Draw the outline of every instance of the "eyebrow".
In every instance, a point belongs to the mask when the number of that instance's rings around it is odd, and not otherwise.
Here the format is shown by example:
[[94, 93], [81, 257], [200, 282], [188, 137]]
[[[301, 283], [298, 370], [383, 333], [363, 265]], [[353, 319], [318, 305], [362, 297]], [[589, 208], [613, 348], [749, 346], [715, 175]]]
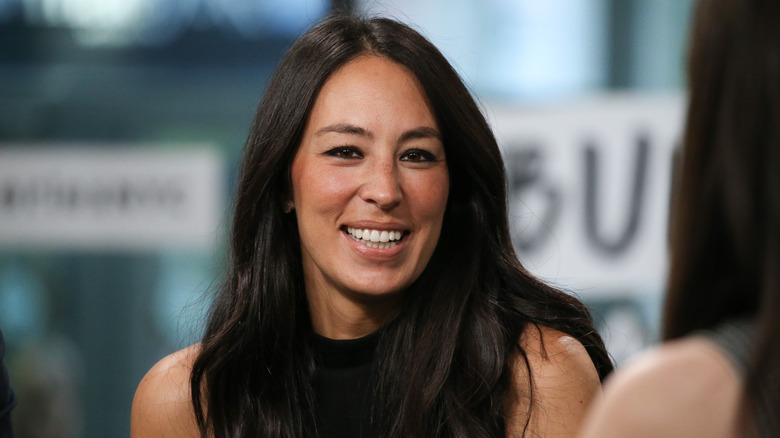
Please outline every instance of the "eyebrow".
[[437, 129], [430, 127], [422, 126], [424, 127], [419, 127], [406, 132], [402, 135], [400, 139], [400, 143], [415, 139], [432, 138], [436, 139], [441, 140], [441, 133]]
[[[328, 133], [335, 133], [355, 135], [371, 139], [373, 138], [373, 134], [365, 129], [358, 126], [347, 123], [340, 123], [326, 126], [318, 130], [315, 135], [319, 136]], [[405, 142], [409, 140], [427, 138], [435, 138], [441, 140], [441, 133], [435, 128], [425, 126], [421, 126], [404, 132], [400, 138], [399, 143]]]
[[349, 134], [356, 135], [369, 138], [373, 138], [373, 135], [368, 131], [358, 126], [346, 123], [340, 123], [336, 124], [330, 125], [321, 128], [314, 134], [318, 136], [328, 133], [332, 133]]

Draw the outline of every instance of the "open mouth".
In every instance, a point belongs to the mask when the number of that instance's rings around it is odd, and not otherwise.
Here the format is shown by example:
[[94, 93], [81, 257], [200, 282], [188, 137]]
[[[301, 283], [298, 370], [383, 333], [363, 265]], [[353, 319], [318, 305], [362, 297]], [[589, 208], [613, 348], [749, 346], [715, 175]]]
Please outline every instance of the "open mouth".
[[341, 227], [352, 239], [369, 247], [383, 249], [391, 248], [397, 245], [410, 232], [406, 231], [369, 229], [365, 229], [350, 227]]

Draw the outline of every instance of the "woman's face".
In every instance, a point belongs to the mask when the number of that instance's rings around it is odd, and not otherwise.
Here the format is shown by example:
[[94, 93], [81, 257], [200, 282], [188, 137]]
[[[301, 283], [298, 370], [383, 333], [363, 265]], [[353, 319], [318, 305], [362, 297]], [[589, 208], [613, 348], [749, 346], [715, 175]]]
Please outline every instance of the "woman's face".
[[347, 300], [361, 302], [392, 297], [417, 279], [429, 261], [439, 238], [449, 191], [449, 179], [444, 147], [436, 122], [418, 82], [411, 72], [399, 64], [374, 56], [363, 56], [344, 65], [327, 80], [317, 97], [292, 166], [293, 201], [299, 229], [305, 284], [309, 300]]

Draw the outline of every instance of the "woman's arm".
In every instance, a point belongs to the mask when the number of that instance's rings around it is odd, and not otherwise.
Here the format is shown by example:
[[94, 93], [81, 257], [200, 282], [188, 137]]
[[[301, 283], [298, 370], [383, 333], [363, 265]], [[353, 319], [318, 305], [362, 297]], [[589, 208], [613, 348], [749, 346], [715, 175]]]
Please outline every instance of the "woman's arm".
[[522, 360], [516, 360], [513, 381], [514, 390], [506, 405], [507, 418], [507, 437], [517, 438], [525, 436], [534, 437], [573, 437], [578, 432], [590, 403], [600, 391], [601, 386], [598, 374], [587, 352], [581, 343], [569, 335], [548, 327], [530, 325], [523, 334], [520, 344], [526, 353], [533, 381], [533, 407], [526, 435], [523, 434], [528, 406], [528, 386], [529, 374]]
[[690, 338], [670, 343], [641, 354], [607, 380], [603, 396], [595, 404], [585, 424], [581, 438], [611, 438], [626, 437], [639, 438], [680, 437], [694, 438], [699, 437], [716, 438], [733, 436], [737, 409], [742, 391], [739, 377], [714, 344], [702, 338]]
[[200, 436], [196, 423], [192, 406], [190, 388], [190, 374], [193, 362], [198, 350], [198, 346], [194, 345], [167, 356], [153, 366], [140, 383], [136, 391], [133, 402], [131, 418], [131, 438], [196, 438]]

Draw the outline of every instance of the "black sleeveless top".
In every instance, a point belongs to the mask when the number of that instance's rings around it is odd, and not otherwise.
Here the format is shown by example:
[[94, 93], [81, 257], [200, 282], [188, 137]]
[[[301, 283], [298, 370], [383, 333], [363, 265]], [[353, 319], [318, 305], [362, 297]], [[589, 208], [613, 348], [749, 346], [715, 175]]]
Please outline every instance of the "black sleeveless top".
[[379, 331], [367, 336], [352, 340], [334, 340], [312, 333], [312, 340], [318, 365], [312, 382], [316, 401], [319, 438], [366, 438], [377, 436], [371, 422], [373, 391], [372, 377], [374, 352], [379, 338]]
[[[726, 322], [714, 329], [702, 333], [719, 346], [729, 361], [744, 378], [751, 362], [757, 334], [754, 325], [748, 320], [741, 319]], [[760, 437], [780, 437], [780, 415], [771, 408], [780, 404], [780, 370], [776, 366], [771, 368], [763, 380], [763, 384], [755, 402], [754, 420]]]

